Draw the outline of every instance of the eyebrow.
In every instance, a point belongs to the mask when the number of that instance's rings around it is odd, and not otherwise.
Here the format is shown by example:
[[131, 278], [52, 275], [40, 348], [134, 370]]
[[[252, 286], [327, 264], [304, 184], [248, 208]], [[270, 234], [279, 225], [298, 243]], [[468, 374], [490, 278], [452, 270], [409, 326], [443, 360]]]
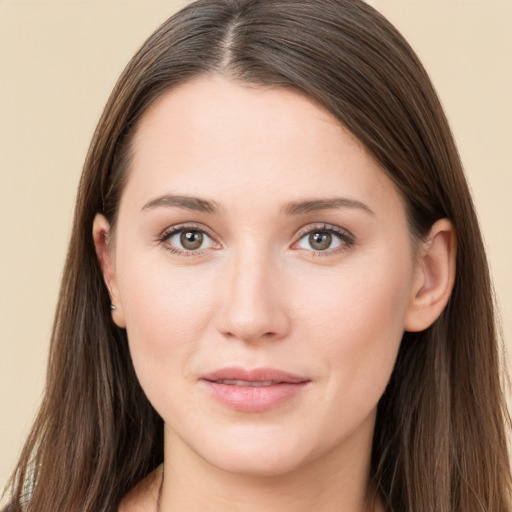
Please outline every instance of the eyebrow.
[[313, 212], [331, 209], [349, 208], [352, 209], [360, 209], [372, 215], [376, 214], [363, 202], [353, 199], [341, 197], [333, 197], [335, 198], [317, 199], [290, 202], [283, 206], [282, 211], [288, 215], [298, 215]]
[[[354, 209], [360, 209], [372, 215], [376, 215], [367, 205], [360, 201], [354, 199], [339, 197], [334, 198], [303, 200], [290, 202], [286, 204], [281, 208], [281, 212], [287, 215], [297, 215], [331, 209], [349, 208]], [[143, 206], [142, 211], [148, 210], [160, 207], [165, 207], [170, 208], [174, 207], [211, 214], [219, 214], [221, 210], [220, 205], [214, 201], [209, 200], [196, 197], [179, 195], [166, 194], [152, 199]]]
[[179, 195], [166, 194], [151, 200], [143, 206], [142, 211], [153, 209], [159, 207], [165, 207], [169, 208], [176, 207], [189, 210], [212, 214], [218, 214], [220, 211], [220, 206], [214, 201], [194, 197]]

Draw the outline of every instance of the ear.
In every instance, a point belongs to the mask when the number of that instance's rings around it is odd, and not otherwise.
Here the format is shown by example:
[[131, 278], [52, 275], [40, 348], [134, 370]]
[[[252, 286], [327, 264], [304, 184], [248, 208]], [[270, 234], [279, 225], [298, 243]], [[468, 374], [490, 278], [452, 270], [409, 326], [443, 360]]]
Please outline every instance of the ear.
[[126, 325], [119, 295], [114, 262], [114, 250], [109, 242], [110, 230], [110, 225], [104, 215], [97, 213], [93, 222], [93, 237], [96, 253], [102, 272], [105, 283], [109, 293], [112, 306], [112, 318], [116, 325], [122, 328], [126, 328]]
[[411, 297], [406, 314], [404, 330], [414, 332], [421, 331], [429, 327], [440, 316], [448, 301], [454, 285], [456, 269], [456, 234], [452, 223], [447, 219], [441, 219], [434, 223], [429, 233], [427, 240], [422, 243], [419, 251]]

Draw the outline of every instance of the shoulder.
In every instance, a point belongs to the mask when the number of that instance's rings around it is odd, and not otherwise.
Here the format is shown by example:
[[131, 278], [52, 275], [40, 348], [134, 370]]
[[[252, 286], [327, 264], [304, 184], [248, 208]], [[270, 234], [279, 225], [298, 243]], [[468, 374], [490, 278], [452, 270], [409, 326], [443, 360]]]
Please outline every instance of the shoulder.
[[[163, 469], [160, 465], [156, 470], [151, 473], [143, 480], [136, 485], [122, 500], [118, 508], [118, 512], [154, 512], [156, 505], [161, 481], [163, 474]], [[4, 512], [11, 512], [10, 509]]]

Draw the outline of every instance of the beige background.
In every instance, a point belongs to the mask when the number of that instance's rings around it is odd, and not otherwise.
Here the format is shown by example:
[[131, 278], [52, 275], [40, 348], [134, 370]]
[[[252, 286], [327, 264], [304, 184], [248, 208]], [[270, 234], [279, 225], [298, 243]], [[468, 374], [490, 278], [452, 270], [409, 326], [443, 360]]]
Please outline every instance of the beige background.
[[[72, 0], [48, 1], [0, 0], [0, 425], [0, 490], [7, 480], [29, 428], [43, 390], [48, 341], [71, 220], [76, 187], [89, 140], [106, 99], [123, 66], [153, 29], [185, 1], [115, 0]], [[512, 0], [373, 0], [372, 4], [389, 17], [410, 41], [431, 74], [451, 121], [474, 194], [488, 248], [509, 351], [512, 345], [512, 112]]]

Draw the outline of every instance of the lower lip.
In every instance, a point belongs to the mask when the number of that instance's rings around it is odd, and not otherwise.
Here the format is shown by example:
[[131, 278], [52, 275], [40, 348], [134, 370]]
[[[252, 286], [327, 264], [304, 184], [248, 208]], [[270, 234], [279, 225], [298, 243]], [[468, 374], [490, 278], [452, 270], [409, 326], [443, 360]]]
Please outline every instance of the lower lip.
[[209, 392], [216, 400], [233, 409], [245, 412], [261, 412], [269, 410], [282, 404], [290, 400], [304, 389], [308, 382], [290, 383], [284, 383], [268, 386], [262, 386], [258, 387], [250, 386], [241, 386], [225, 384], [204, 380], [202, 380]]

